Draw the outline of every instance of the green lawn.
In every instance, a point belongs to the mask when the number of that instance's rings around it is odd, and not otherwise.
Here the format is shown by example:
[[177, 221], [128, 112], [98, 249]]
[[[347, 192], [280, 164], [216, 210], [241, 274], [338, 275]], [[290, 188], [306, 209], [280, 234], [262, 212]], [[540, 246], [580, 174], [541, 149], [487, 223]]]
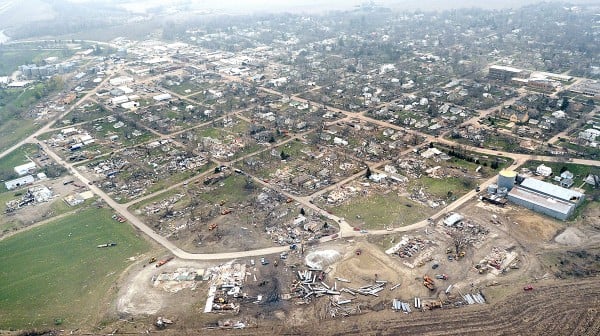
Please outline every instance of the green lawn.
[[24, 113], [42, 99], [51, 95], [65, 87], [61, 78], [54, 77], [44, 82], [39, 82], [25, 88], [6, 89], [0, 90], [0, 140], [0, 151], [5, 150], [32, 133], [42, 126], [28, 117], [24, 117]]
[[[138, 237], [130, 225], [117, 222], [110, 217], [114, 213], [109, 209], [100, 209], [92, 208], [16, 235], [0, 242], [0, 313], [0, 329], [48, 328], [53, 327], [55, 319], [62, 319], [64, 327], [74, 327], [96, 323], [102, 318], [103, 312], [112, 298], [115, 282], [123, 270], [132, 263], [127, 259], [149, 250], [149, 246], [143, 238]], [[107, 242], [117, 242], [117, 246], [109, 248], [97, 248], [96, 246]]]
[[34, 121], [29, 119], [11, 119], [1, 122], [0, 123], [0, 152], [6, 150], [28, 136], [34, 133], [38, 129], [42, 126]]
[[471, 180], [464, 178], [454, 178], [456, 177], [441, 179], [437, 179], [425, 176], [420, 179], [411, 181], [409, 186], [423, 186], [426, 192], [443, 199], [445, 199], [450, 195], [447, 193], [452, 192], [451, 197], [459, 197], [477, 186], [477, 182], [475, 180]]
[[377, 194], [364, 197], [360, 196], [345, 204], [330, 209], [330, 211], [336, 215], [344, 218], [347, 222], [356, 227], [367, 229], [385, 229], [386, 226], [398, 227], [412, 224], [421, 220], [428, 218], [435, 210], [400, 196], [394, 193], [389, 193], [386, 195]]

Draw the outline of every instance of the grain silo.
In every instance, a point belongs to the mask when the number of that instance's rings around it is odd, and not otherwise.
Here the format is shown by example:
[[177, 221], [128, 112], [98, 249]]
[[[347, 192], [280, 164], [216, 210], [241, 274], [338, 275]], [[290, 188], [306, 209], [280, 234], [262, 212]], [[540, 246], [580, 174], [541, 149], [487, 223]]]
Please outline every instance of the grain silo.
[[498, 188], [505, 188], [510, 191], [512, 188], [514, 186], [517, 174], [515, 171], [505, 169], [500, 172], [498, 176]]

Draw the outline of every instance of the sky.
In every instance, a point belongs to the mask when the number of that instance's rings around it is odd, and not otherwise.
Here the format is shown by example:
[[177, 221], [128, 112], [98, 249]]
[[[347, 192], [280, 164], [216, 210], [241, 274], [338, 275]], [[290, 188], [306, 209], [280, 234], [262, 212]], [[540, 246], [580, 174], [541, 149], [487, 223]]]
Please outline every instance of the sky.
[[[192, 2], [196, 8], [202, 6], [211, 9], [220, 9], [238, 12], [269, 11], [280, 11], [284, 10], [297, 11], [318, 11], [334, 9], [349, 9], [366, 2], [362, 0], [63, 0], [76, 3], [109, 3], [118, 4], [127, 8], [142, 8], [153, 7], [160, 5]], [[514, 8], [529, 4], [541, 2], [543, 0], [376, 0], [376, 4], [399, 9], [414, 10], [418, 9], [427, 10], [440, 10], [465, 7], [502, 8]], [[564, 0], [572, 3], [583, 2], [600, 4], [600, 0]], [[560, 0], [544, 0], [548, 1], [562, 1]]]

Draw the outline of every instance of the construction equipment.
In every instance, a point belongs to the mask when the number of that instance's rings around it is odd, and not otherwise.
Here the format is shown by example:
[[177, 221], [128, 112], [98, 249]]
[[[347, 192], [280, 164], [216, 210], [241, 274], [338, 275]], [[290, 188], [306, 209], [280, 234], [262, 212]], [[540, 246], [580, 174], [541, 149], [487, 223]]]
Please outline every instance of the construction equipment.
[[157, 261], [157, 258], [156, 257], [152, 257], [149, 261], [149, 264], [151, 264]]
[[164, 265], [170, 261], [174, 259], [174, 257], [170, 256], [172, 257], [169, 257], [165, 259], [159, 261], [156, 265], [156, 267], [160, 267]]
[[219, 226], [215, 223], [211, 223], [213, 224], [210, 224], [208, 229], [210, 230], [208, 231], [211, 231], [217, 228]]
[[525, 292], [526, 291], [532, 291], [534, 289], [533, 286], [529, 285], [527, 285], [523, 288]]
[[232, 212], [233, 211], [229, 209], [226, 209], [222, 210], [221, 214], [224, 215], [226, 215]]
[[426, 287], [430, 290], [432, 291], [435, 290], [434, 280], [430, 277], [427, 275], [426, 274], [423, 278], [424, 281], [423, 284]]

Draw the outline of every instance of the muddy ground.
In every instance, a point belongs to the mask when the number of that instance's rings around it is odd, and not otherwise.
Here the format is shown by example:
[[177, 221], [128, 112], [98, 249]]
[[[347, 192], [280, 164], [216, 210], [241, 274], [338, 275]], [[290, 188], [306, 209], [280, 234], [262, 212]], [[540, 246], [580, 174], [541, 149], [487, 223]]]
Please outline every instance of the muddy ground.
[[[109, 319], [118, 320], [98, 330], [109, 332], [117, 329], [121, 332], [157, 331], [152, 324], [159, 315], [173, 320], [174, 324], [159, 332], [163, 335], [194, 335], [200, 333], [210, 335], [288, 334], [295, 335], [393, 335], [403, 332], [427, 335], [446, 334], [542, 334], [548, 330], [557, 335], [596, 335], [600, 330], [600, 284], [597, 280], [600, 263], [600, 230], [595, 224], [600, 212], [599, 204], [590, 204], [580, 219], [572, 222], [559, 222], [517, 207], [499, 208], [474, 201], [458, 210], [472, 224], [485, 228], [486, 232], [465, 249], [465, 256], [459, 260], [448, 261], [446, 250], [453, 242], [446, 227], [439, 223], [417, 231], [383, 236], [366, 236], [306, 248], [305, 254], [320, 250], [335, 250], [341, 254], [340, 260], [327, 267], [326, 283], [333, 285], [336, 277], [348, 279], [348, 284], [337, 282], [337, 286], [359, 287], [381, 279], [390, 282], [379, 297], [352, 296], [343, 293], [341, 299], [353, 299], [352, 304], [360, 305], [360, 313], [353, 316], [332, 318], [328, 314], [331, 303], [328, 295], [299, 306], [301, 300], [293, 296], [286, 300], [286, 294], [293, 293], [291, 286], [299, 269], [307, 269], [300, 251], [291, 251], [287, 260], [280, 260], [278, 255], [268, 257], [270, 265], [260, 265], [258, 256], [253, 267], [249, 258], [233, 261], [247, 265], [247, 274], [243, 289], [250, 297], [263, 296], [262, 303], [242, 302], [239, 313], [203, 313], [208, 287], [207, 282], [199, 282], [194, 290], [184, 289], [176, 293], [170, 293], [152, 286], [150, 279], [158, 272], [175, 270], [179, 267], [207, 268], [217, 263], [194, 262], [175, 260], [159, 269], [152, 265], [132, 267], [120, 290]], [[391, 311], [391, 301], [396, 298], [411, 303], [415, 296], [427, 301], [455, 302], [460, 299], [460, 293], [481, 292], [487, 300], [487, 304], [456, 307], [451, 304], [439, 309], [403, 314]], [[475, 266], [495, 248], [516, 253], [516, 267], [502, 272], [487, 272], [480, 274]], [[410, 258], [388, 255], [384, 251], [402, 239], [403, 234], [429, 241], [419, 255]], [[422, 276], [447, 273], [449, 280], [435, 280], [436, 288], [433, 292], [422, 286]], [[244, 322], [248, 326], [242, 330], [215, 329], [221, 321]], [[533, 285], [534, 291], [523, 291], [524, 285]], [[450, 283], [454, 287], [447, 296], [445, 290]], [[440, 265], [432, 270], [434, 260]], [[390, 287], [397, 284], [401, 285], [392, 291]], [[280, 261], [278, 266], [273, 265], [274, 260]]]

